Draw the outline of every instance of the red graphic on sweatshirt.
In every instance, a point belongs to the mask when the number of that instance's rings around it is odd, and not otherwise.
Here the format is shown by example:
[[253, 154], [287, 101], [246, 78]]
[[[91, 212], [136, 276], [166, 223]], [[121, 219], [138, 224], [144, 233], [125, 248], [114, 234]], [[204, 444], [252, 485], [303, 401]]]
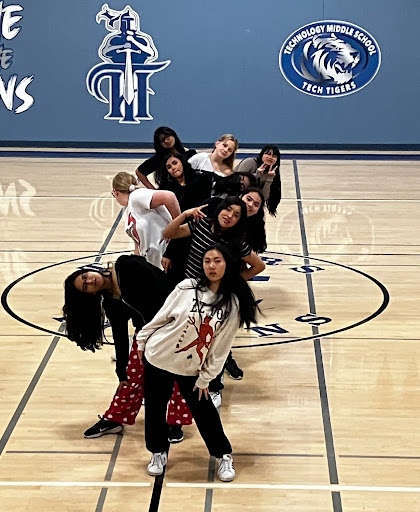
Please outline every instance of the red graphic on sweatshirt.
[[[206, 315], [204, 319], [204, 323], [201, 323], [198, 330], [194, 318], [189, 317], [188, 323], [194, 326], [197, 333], [198, 337], [188, 345], [176, 351], [175, 353], [186, 351], [195, 346], [196, 347], [196, 351], [200, 359], [201, 364], [203, 360], [202, 348], [209, 348], [213, 339], [214, 332], [212, 327], [209, 325], [212, 318]], [[209, 336], [209, 340], [206, 341], [207, 336]]]
[[140, 242], [139, 236], [136, 229], [136, 221], [134, 217], [133, 217], [131, 213], [129, 213], [128, 216], [128, 223], [126, 231], [127, 233], [135, 242], [139, 246]]

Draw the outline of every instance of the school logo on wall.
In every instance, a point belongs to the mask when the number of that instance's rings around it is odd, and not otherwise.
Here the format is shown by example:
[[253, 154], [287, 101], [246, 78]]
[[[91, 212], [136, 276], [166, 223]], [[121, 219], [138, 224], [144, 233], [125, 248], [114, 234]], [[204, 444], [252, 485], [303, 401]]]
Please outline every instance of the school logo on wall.
[[158, 52], [151, 36], [141, 31], [139, 15], [128, 5], [121, 12], [109, 8], [105, 3], [96, 17], [97, 24], [105, 19], [105, 27], [111, 32], [104, 39], [98, 51], [99, 56], [103, 62], [94, 66], [89, 72], [86, 79], [86, 83], [89, 93], [101, 102], [109, 104], [109, 109], [104, 119], [117, 120], [121, 123], [140, 123], [140, 120], [149, 120], [153, 119], [149, 112], [149, 96], [154, 93], [149, 84], [149, 79], [153, 74], [166, 68], [172, 61], [155, 62], [158, 57]]
[[344, 96], [358, 91], [367, 85], [375, 76], [379, 69], [381, 61], [381, 54], [379, 46], [375, 39], [364, 29], [351, 23], [339, 21], [321, 21], [303, 26], [290, 35], [285, 41], [279, 53], [279, 64], [281, 72], [289, 83], [301, 92], [318, 97], [329, 98]]

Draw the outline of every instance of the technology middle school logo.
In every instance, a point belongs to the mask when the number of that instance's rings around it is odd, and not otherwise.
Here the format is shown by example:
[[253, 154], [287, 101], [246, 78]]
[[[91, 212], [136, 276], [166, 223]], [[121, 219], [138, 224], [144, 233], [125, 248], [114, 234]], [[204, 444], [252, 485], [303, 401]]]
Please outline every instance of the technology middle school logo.
[[[109, 8], [108, 4], [104, 4], [101, 10], [96, 17], [97, 24], [105, 19], [105, 26], [111, 33], [105, 37], [98, 51], [99, 57], [105, 62], [95, 65], [89, 72], [86, 79], [87, 88], [90, 94], [100, 101], [109, 104], [109, 110], [104, 119], [117, 120], [121, 123], [140, 123], [140, 120], [149, 120], [153, 119], [149, 112], [149, 95], [155, 93], [149, 86], [149, 79], [151, 75], [166, 68], [172, 61], [154, 62], [158, 57], [158, 52], [151, 36], [141, 31], [139, 15], [128, 5], [121, 12]], [[107, 79], [109, 86], [108, 97], [103, 93], [102, 82]]]
[[376, 75], [380, 67], [381, 57], [379, 45], [367, 31], [351, 23], [339, 21], [322, 21], [303, 26], [290, 35], [283, 44], [279, 56], [279, 66], [286, 80], [294, 87], [304, 93], [315, 96], [327, 98], [338, 97], [354, 93], [366, 86]]

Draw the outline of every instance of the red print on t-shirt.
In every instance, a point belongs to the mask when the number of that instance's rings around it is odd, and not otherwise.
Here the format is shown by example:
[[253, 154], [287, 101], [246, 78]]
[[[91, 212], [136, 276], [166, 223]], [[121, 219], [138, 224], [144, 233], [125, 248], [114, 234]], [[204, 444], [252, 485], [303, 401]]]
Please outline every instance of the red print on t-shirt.
[[128, 218], [128, 223], [126, 231], [127, 233], [136, 243], [138, 245], [140, 244], [140, 240], [136, 229], [136, 221], [134, 217], [133, 217], [131, 213], [129, 213]]

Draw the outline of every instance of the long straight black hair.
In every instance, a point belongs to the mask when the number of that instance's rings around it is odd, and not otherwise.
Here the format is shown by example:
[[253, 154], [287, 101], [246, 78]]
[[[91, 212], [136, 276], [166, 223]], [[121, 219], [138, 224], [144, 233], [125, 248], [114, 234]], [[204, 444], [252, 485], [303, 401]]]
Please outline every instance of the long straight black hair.
[[[68, 276], [64, 283], [64, 305], [62, 309], [64, 318], [66, 322], [66, 334], [69, 339], [74, 342], [83, 350], [89, 350], [93, 352], [98, 349], [103, 345], [104, 337], [104, 328], [105, 314], [102, 305], [103, 294], [100, 292], [93, 294], [82, 292], [76, 289], [75, 284], [75, 279], [79, 276], [93, 269], [86, 268], [77, 270]], [[108, 275], [108, 271], [98, 271], [104, 275]]]
[[246, 240], [251, 249], [257, 253], [261, 253], [265, 251], [267, 247], [265, 226], [264, 213], [264, 197], [262, 191], [257, 187], [248, 187], [239, 194], [241, 199], [246, 195], [251, 192], [257, 193], [260, 197], [261, 203], [260, 207], [257, 213], [247, 218]]
[[176, 181], [169, 173], [166, 167], [167, 161], [171, 158], [176, 158], [180, 160], [183, 167], [183, 172], [185, 180], [187, 186], [193, 180], [195, 176], [195, 172], [191, 165], [188, 161], [184, 154], [178, 153], [167, 153], [163, 159], [162, 164], [162, 168], [160, 171], [159, 189], [170, 189], [170, 183]]
[[165, 126], [163, 126], [156, 129], [154, 133], [154, 147], [156, 155], [159, 159], [159, 162], [155, 171], [155, 180], [159, 187], [163, 184], [166, 177], [167, 172], [162, 167], [162, 162], [164, 158], [172, 153], [171, 151], [161, 146], [160, 136], [164, 135], [168, 136], [169, 135], [174, 137], [175, 141], [174, 147], [177, 153], [183, 155], [186, 153], [185, 149], [183, 145], [176, 132], [172, 129]]
[[280, 202], [281, 198], [281, 189], [280, 166], [280, 152], [276, 145], [265, 145], [259, 154], [256, 159], [257, 163], [257, 169], [263, 164], [262, 158], [264, 154], [271, 153], [277, 157], [275, 176], [271, 184], [270, 189], [269, 196], [266, 202], [267, 209], [271, 215], [276, 216], [276, 211], [277, 207]]
[[[239, 267], [233, 258], [229, 247], [219, 244], [215, 244], [206, 250], [203, 257], [203, 261], [207, 253], [212, 250], [217, 250], [223, 257], [226, 263], [226, 267], [225, 272], [221, 280], [218, 292], [215, 301], [212, 305], [219, 307], [227, 307], [228, 311], [232, 309], [232, 302], [235, 295], [239, 304], [239, 326], [241, 327], [245, 325], [248, 330], [251, 323], [256, 323], [257, 319], [257, 314], [260, 310], [255, 300], [254, 294], [248, 284], [241, 276]], [[208, 288], [210, 282], [203, 270], [197, 282], [197, 289], [202, 290]]]
[[155, 130], [154, 135], [154, 148], [157, 155], [164, 156], [168, 151], [166, 148], [162, 147], [160, 139], [161, 135], [169, 136], [173, 136], [175, 140], [175, 144], [174, 146], [177, 152], [181, 154], [185, 154], [185, 149], [175, 130], [165, 126], [161, 126]]
[[[214, 233], [219, 236], [221, 235], [225, 238], [229, 239], [238, 238], [236, 237], [245, 238], [246, 226], [247, 212], [245, 203], [237, 196], [228, 196], [223, 199], [216, 209], [212, 220], [214, 227]], [[226, 209], [233, 205], [240, 206], [241, 211], [241, 215], [236, 225], [223, 231], [218, 220], [218, 216], [222, 210]]]

